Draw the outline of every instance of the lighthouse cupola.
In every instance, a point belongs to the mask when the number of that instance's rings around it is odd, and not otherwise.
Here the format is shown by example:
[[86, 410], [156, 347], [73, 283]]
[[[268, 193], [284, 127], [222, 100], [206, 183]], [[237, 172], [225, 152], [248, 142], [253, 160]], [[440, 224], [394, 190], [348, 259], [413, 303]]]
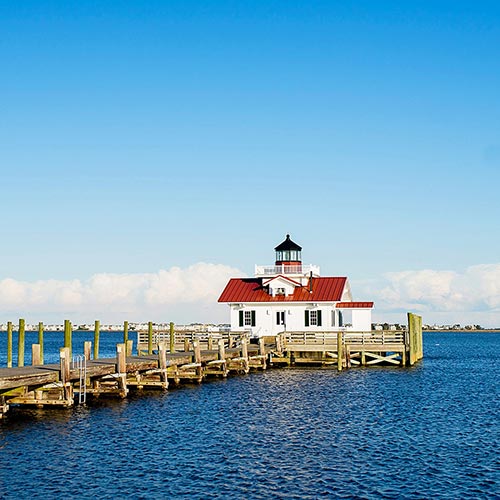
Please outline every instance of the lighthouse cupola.
[[290, 266], [299, 266], [302, 264], [301, 257], [301, 253], [302, 247], [301, 247], [290, 239], [290, 235], [288, 233], [285, 240], [277, 246], [275, 248], [276, 254], [276, 258], [275, 265], [278, 266], [283, 265]]

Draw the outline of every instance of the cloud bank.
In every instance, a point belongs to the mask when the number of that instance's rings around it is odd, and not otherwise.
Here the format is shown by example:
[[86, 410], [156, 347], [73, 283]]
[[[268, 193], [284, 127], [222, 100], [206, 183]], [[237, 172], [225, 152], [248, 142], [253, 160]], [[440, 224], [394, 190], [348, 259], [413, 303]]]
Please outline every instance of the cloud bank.
[[397, 313], [403, 311], [413, 311], [423, 314], [425, 323], [438, 322], [469, 324], [474, 323], [486, 324], [490, 326], [500, 326], [500, 263], [476, 265], [469, 267], [462, 273], [451, 271], [421, 270], [386, 273], [381, 281], [364, 284], [362, 294], [369, 294], [375, 301], [375, 308], [381, 313]]
[[175, 267], [155, 273], [133, 274], [114, 274], [104, 273], [93, 275], [87, 280], [46, 280], [31, 282], [18, 281], [10, 278], [0, 280], [0, 322], [21, 316], [30, 321], [54, 321], [61, 322], [66, 317], [75, 321], [88, 322], [98, 319], [105, 322], [121, 322], [126, 319], [133, 321], [165, 321], [188, 322], [203, 321], [212, 322], [225, 322], [228, 318], [227, 307], [217, 304], [217, 300], [229, 278], [243, 275], [239, 270], [225, 265], [200, 262], [186, 268]]
[[[0, 323], [23, 317], [32, 322], [44, 321], [61, 323], [63, 319], [68, 318], [75, 322], [91, 322], [95, 319], [111, 323], [120, 323], [125, 320], [187, 323], [194, 322], [228, 322], [229, 316], [226, 305], [217, 303], [217, 299], [230, 277], [244, 276], [243, 272], [229, 266], [200, 262], [186, 268], [175, 267], [155, 273], [133, 274], [114, 274], [104, 273], [93, 275], [87, 280], [48, 280], [28, 282], [7, 278], [0, 281]], [[471, 266], [462, 273], [452, 271], [416, 270], [387, 273], [379, 279], [368, 282], [351, 281], [355, 300], [375, 300], [374, 321], [406, 323], [406, 311], [421, 313], [426, 323], [443, 323], [480, 324], [484, 326], [500, 326], [500, 263]]]

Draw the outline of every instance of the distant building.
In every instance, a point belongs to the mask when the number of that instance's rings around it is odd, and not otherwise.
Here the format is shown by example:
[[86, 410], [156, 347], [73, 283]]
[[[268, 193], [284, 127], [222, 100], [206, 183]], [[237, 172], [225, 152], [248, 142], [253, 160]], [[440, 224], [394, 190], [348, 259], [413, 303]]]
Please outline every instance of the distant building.
[[219, 298], [219, 302], [228, 304], [230, 309], [230, 322], [232, 331], [250, 331], [252, 336], [275, 335], [284, 331], [334, 331], [341, 330], [367, 331], [371, 330], [371, 314], [373, 302], [353, 302], [350, 286], [347, 277], [321, 277], [319, 266], [302, 264], [301, 254], [302, 248], [290, 239], [288, 234], [285, 240], [275, 248], [276, 256], [274, 266], [255, 266], [255, 278], [234, 278], [230, 280]]

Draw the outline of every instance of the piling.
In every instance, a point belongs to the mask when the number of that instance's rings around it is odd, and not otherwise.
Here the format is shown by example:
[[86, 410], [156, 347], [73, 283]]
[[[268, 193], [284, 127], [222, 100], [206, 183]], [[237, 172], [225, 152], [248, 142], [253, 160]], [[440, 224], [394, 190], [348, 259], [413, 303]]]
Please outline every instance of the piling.
[[167, 365], [167, 361], [165, 344], [161, 343], [158, 347], [159, 364], [160, 376], [160, 381], [163, 383], [162, 386], [165, 390], [168, 388]]
[[152, 322], [148, 322], [148, 353], [150, 356], [153, 352], [153, 324]]
[[44, 363], [44, 327], [43, 322], [39, 322], [38, 327], [38, 343], [40, 347], [40, 362], [39, 364], [43, 365]]
[[95, 320], [94, 333], [94, 351], [93, 356], [94, 360], [98, 359], [99, 357], [99, 347], [100, 327], [100, 322], [99, 320]]
[[337, 335], [337, 365], [338, 371], [342, 371], [343, 365], [343, 355], [342, 336], [342, 332], [338, 332]]
[[170, 322], [169, 327], [170, 353], [174, 353], [175, 351], [175, 338], [174, 323], [172, 322]]
[[128, 339], [126, 345], [126, 355], [128, 356], [132, 356], [133, 346], [133, 341], [132, 339]]
[[61, 381], [63, 385], [64, 399], [69, 403], [67, 404], [72, 404], [72, 390], [70, 382], [70, 362], [71, 356], [69, 347], [64, 347], [60, 349], [60, 367]]
[[129, 328], [128, 321], [124, 321], [123, 334], [123, 342], [125, 345], [126, 347], [128, 340], [128, 334]]
[[18, 336], [18, 366], [23, 368], [25, 357], [25, 319], [19, 319]]
[[7, 324], [7, 367], [10, 368], [12, 367], [13, 349], [13, 330], [12, 323], [10, 320]]
[[72, 326], [70, 321], [65, 319], [64, 324], [64, 347], [69, 349], [69, 358], [71, 358], [72, 352]]
[[84, 356], [85, 360], [89, 361], [91, 358], [90, 359], [91, 351], [91, 341], [85, 341], [84, 344]]
[[37, 366], [42, 364], [41, 361], [41, 348], [40, 344], [32, 344], [32, 366]]
[[225, 348], [224, 339], [220, 338], [222, 339], [219, 339], [218, 348], [218, 353], [219, 351], [218, 357], [219, 355], [219, 360], [224, 361], [225, 359]]

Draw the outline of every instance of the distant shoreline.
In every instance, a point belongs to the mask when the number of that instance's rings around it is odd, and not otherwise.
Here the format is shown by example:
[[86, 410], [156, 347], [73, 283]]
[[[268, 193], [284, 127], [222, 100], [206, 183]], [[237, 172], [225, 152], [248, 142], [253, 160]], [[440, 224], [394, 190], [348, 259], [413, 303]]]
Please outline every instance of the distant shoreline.
[[423, 332], [433, 332], [446, 333], [444, 332], [451, 333], [500, 333], [500, 328], [497, 329], [493, 328], [486, 328], [482, 329], [428, 329], [423, 329]]

